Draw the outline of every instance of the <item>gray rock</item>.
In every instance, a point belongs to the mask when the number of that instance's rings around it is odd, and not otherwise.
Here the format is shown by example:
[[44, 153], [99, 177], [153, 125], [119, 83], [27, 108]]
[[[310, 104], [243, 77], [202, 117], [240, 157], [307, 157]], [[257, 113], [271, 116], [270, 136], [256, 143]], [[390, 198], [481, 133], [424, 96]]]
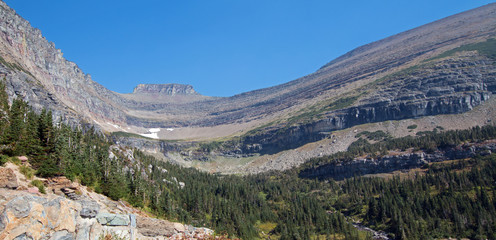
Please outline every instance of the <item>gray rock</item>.
[[24, 233], [14, 238], [13, 240], [33, 240], [33, 238], [29, 236], [28, 237], [26, 233]]
[[96, 217], [99, 212], [100, 208], [99, 204], [96, 202], [92, 200], [83, 200], [79, 202], [82, 204], [82, 209], [80, 212], [80, 216], [84, 218], [92, 218]]
[[136, 226], [136, 215], [132, 214], [129, 214], [130, 220], [130, 224], [132, 228], [136, 228], [137, 224]]
[[91, 223], [87, 222], [80, 222], [79, 224], [78, 222], [78, 227], [77, 231], [76, 240], [86, 240], [90, 239]]
[[5, 210], [8, 210], [13, 213], [16, 218], [23, 218], [28, 216], [30, 212], [31, 208], [30, 200], [31, 196], [22, 196], [14, 199], [7, 203]]
[[6, 220], [4, 216], [2, 215], [4, 214], [0, 215], [0, 232], [4, 230], [5, 228], [5, 222]]
[[149, 237], [156, 237], [163, 236], [168, 237], [172, 236], [175, 232], [174, 225], [174, 223], [164, 220], [138, 216], [137, 219], [137, 224], [138, 232], [144, 236]]
[[111, 226], [128, 226], [130, 223], [130, 219], [128, 215], [115, 214], [105, 213], [99, 213], [96, 217], [98, 222], [102, 225]]
[[65, 230], [61, 231], [59, 231], [54, 233], [50, 239], [51, 240], [75, 240], [74, 234], [69, 232]]

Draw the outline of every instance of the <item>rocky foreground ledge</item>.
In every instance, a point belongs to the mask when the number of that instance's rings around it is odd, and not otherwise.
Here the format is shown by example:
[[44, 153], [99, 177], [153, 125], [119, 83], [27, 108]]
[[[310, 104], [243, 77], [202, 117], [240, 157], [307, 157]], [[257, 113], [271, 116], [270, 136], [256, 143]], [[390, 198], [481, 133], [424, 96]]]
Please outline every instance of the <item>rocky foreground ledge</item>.
[[200, 228], [150, 217], [145, 213], [128, 205], [121, 201], [113, 201], [102, 195], [90, 191], [85, 187], [72, 182], [64, 177], [49, 179], [38, 179], [47, 185], [46, 194], [41, 194], [36, 187], [30, 186], [26, 177], [19, 172], [19, 167], [11, 163], [7, 163], [5, 167], [0, 167], [0, 240], [36, 240], [40, 239], [53, 240], [64, 240], [135, 239], [214, 239], [212, 230], [205, 228]]

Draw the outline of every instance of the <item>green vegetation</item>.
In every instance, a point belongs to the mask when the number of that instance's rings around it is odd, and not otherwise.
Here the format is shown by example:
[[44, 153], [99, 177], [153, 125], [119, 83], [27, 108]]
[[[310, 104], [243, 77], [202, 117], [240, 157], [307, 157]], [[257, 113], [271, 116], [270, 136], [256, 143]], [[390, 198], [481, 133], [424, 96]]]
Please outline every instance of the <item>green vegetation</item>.
[[466, 142], [482, 141], [492, 139], [496, 139], [496, 127], [488, 125], [483, 127], [476, 127], [466, 130], [454, 130], [441, 132], [435, 131], [428, 131], [422, 132], [422, 135], [417, 137], [409, 136], [398, 138], [386, 138], [382, 141], [374, 143], [371, 143], [365, 139], [361, 138], [351, 144], [348, 148], [346, 152], [341, 152], [328, 156], [313, 159], [309, 161], [302, 166], [304, 168], [313, 168], [331, 163], [343, 161], [350, 161], [356, 157], [370, 154], [379, 156], [387, 154], [388, 151], [393, 150], [399, 150], [403, 151], [410, 148], [417, 150], [421, 149], [428, 152], [432, 152], [438, 149], [457, 145]]
[[136, 138], [149, 139], [153, 139], [138, 134], [126, 132], [120, 131], [116, 131], [118, 132], [111, 132], [112, 136], [118, 137], [131, 138]]
[[496, 177], [496, 155], [477, 157], [471, 160], [458, 163], [438, 164], [434, 167], [429, 169], [425, 175], [419, 175], [412, 179], [401, 179], [397, 177], [389, 180], [377, 178], [356, 178], [347, 180], [341, 184], [342, 191], [333, 206], [346, 211], [346, 213], [361, 220], [373, 229], [388, 231], [393, 239], [438, 239], [453, 236], [459, 238], [482, 239], [496, 239], [496, 212], [495, 208], [496, 200], [496, 190], [494, 184]]
[[464, 45], [445, 52], [433, 58], [426, 60], [428, 61], [442, 58], [450, 56], [458, 52], [467, 51], [478, 51], [480, 55], [481, 54], [486, 56], [494, 60], [496, 60], [496, 39], [494, 38], [490, 38], [492, 39], [488, 39], [484, 42], [475, 43], [471, 44]]
[[355, 95], [357, 96], [344, 97], [337, 100], [328, 105], [324, 110], [325, 111], [329, 111], [341, 109], [351, 106], [360, 96], [361, 95]]
[[32, 182], [31, 180], [31, 185], [32, 185], [38, 188], [39, 192], [43, 194], [47, 194], [46, 193], [45, 187], [42, 181], [38, 180], [33, 180]]
[[412, 130], [417, 128], [419, 126], [415, 124], [413, 125], [406, 126], [408, 127], [406, 128]]
[[0, 166], [2, 166], [9, 161], [9, 157], [5, 155], [0, 155]]
[[[437, 239], [450, 237], [477, 239], [496, 239], [496, 188], [494, 184], [496, 180], [496, 153], [482, 157], [478, 155], [467, 160], [453, 161], [445, 163], [436, 163], [425, 166], [424, 174], [417, 174], [413, 177], [402, 179], [395, 177], [391, 179], [364, 177], [350, 179], [337, 183], [323, 173], [317, 178], [334, 183], [326, 191], [334, 194], [325, 193], [324, 188], [318, 194], [320, 199], [329, 199], [327, 207], [358, 220], [373, 229], [386, 231], [394, 239]], [[379, 153], [384, 154], [389, 150], [405, 150], [410, 148], [431, 151], [441, 148], [453, 147], [466, 142], [479, 142], [496, 138], [496, 126], [485, 126], [464, 130], [440, 132], [435, 131], [427, 132], [422, 136], [388, 139], [372, 144], [361, 138], [351, 145], [346, 153], [340, 153], [317, 159], [305, 164], [298, 170], [290, 171], [296, 173], [302, 173], [306, 171], [313, 171], [320, 166], [339, 161], [349, 161], [356, 156], [371, 155]]]
[[377, 141], [389, 139], [392, 137], [390, 135], [381, 130], [377, 130], [379, 131], [371, 132], [367, 131], [363, 131], [359, 133], [354, 137], [359, 138], [362, 136], [364, 136], [368, 139], [373, 141]]
[[211, 152], [214, 150], [218, 149], [222, 144], [222, 142], [217, 141], [214, 141], [210, 142], [204, 142], [199, 144], [199, 148], [204, 152], [210, 153]]
[[354, 104], [359, 97], [363, 95], [363, 92], [362, 94], [351, 96], [344, 96], [335, 100], [331, 102], [324, 103], [320, 103], [312, 106], [307, 109], [303, 109], [298, 112], [298, 115], [292, 117], [288, 119], [288, 126], [295, 123], [304, 123], [314, 119], [314, 117], [318, 117], [321, 114], [327, 111], [339, 110], [350, 106]]
[[[354, 178], [337, 182], [323, 175], [321, 179], [308, 179], [299, 176], [302, 171], [311, 171], [331, 162], [352, 160], [355, 156], [371, 154], [384, 154], [391, 150], [421, 149], [430, 151], [467, 142], [477, 142], [496, 138], [496, 127], [491, 126], [477, 127], [467, 130], [438, 132], [432, 131], [418, 137], [408, 137], [393, 139], [383, 131], [357, 133], [360, 138], [350, 146], [347, 152], [315, 159], [298, 169], [247, 176], [219, 176], [161, 161], [134, 149], [132, 159], [124, 154], [129, 149], [113, 146], [108, 137], [90, 128], [72, 128], [62, 123], [53, 124], [50, 111], [44, 110], [39, 113], [33, 112], [25, 101], [15, 99], [9, 107], [4, 94], [0, 90], [0, 159], [22, 155], [27, 156], [37, 175], [47, 177], [64, 175], [114, 199], [122, 199], [137, 207], [151, 212], [159, 217], [194, 225], [213, 228], [218, 233], [232, 238], [253, 239], [267, 238], [276, 239], [371, 239], [370, 234], [359, 231], [350, 224], [351, 219], [359, 220], [367, 226], [388, 232], [393, 239], [422, 239], [445, 238], [454, 236], [472, 238], [496, 238], [496, 187], [496, 156], [492, 155], [446, 164], [426, 165], [425, 174], [407, 179]], [[206, 151], [210, 151], [227, 143], [213, 142], [200, 145]], [[327, 106], [344, 106], [357, 99], [347, 99]], [[30, 183], [44, 192], [43, 182], [34, 180]], [[109, 150], [114, 154], [109, 158]]]
[[25, 179], [32, 179], [34, 175], [35, 171], [31, 168], [27, 166], [23, 165], [22, 164], [19, 168], [20, 172], [27, 178]]
[[29, 75], [34, 78], [35, 78], [33, 74], [25, 69], [21, 66], [16, 63], [11, 63], [7, 62], [4, 58], [0, 56], [0, 64], [1, 64], [12, 70], [17, 71], [21, 71]]
[[[283, 239], [310, 239], [319, 236], [340, 236], [349, 239], [364, 239], [368, 236], [359, 233], [341, 213], [328, 213], [322, 202], [311, 191], [325, 188], [326, 183], [294, 178], [284, 174], [247, 176], [219, 176], [161, 161], [134, 150], [133, 160], [123, 154], [129, 149], [120, 149], [112, 145], [108, 137], [90, 128], [72, 128], [61, 122], [54, 125], [51, 112], [46, 110], [36, 113], [22, 99], [15, 99], [10, 107], [5, 97], [0, 90], [0, 154], [12, 157], [26, 155], [37, 176], [48, 177], [64, 175], [73, 180], [77, 180], [95, 191], [106, 195], [115, 200], [124, 199], [134, 206], [151, 212], [159, 217], [195, 225], [213, 228], [218, 234], [245, 239], [258, 239], [263, 235]], [[207, 151], [217, 148], [221, 142], [203, 143], [202, 148]], [[38, 187], [40, 192], [45, 192], [42, 181], [34, 180], [31, 184]], [[113, 152], [114, 157], [109, 158], [109, 150]], [[27, 168], [22, 172], [30, 174]]]

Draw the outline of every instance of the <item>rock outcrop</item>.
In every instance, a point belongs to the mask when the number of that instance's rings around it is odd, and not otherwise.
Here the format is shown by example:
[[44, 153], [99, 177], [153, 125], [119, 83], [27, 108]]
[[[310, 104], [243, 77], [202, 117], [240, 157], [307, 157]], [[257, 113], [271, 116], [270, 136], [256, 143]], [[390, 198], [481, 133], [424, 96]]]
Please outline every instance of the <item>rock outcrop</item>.
[[313, 169], [308, 169], [300, 173], [300, 176], [306, 178], [322, 178], [320, 179], [331, 178], [338, 180], [369, 174], [386, 173], [401, 170], [406, 170], [421, 167], [429, 163], [450, 160], [464, 159], [476, 156], [478, 154], [484, 155], [496, 151], [496, 143], [492, 141], [473, 144], [465, 144], [450, 148], [440, 149], [432, 153], [428, 153], [420, 151], [416, 152], [398, 153], [391, 155], [387, 155], [376, 158], [371, 157], [361, 158], [357, 158], [351, 161], [345, 162], [336, 162], [323, 165]]
[[140, 84], [134, 88], [133, 93], [134, 94], [156, 94], [172, 96], [179, 95], [198, 95], [198, 93], [192, 88], [194, 87], [190, 85], [178, 84]]
[[[115, 93], [95, 82], [74, 63], [66, 60], [61, 51], [43, 37], [40, 30], [34, 28], [0, 0], [0, 78], [5, 78], [7, 89], [11, 100], [16, 97], [25, 98], [36, 111], [45, 107], [51, 109], [56, 119], [76, 125], [86, 124], [97, 126], [106, 131], [142, 134], [148, 129], [162, 128], [161, 130], [185, 128], [187, 133], [174, 139], [217, 138], [232, 136], [253, 129], [258, 130], [256, 134], [247, 134], [230, 150], [226, 151], [225, 155], [242, 154], [272, 154], [324, 138], [328, 132], [353, 126], [358, 124], [444, 114], [456, 114], [468, 111], [489, 99], [496, 90], [494, 59], [477, 51], [469, 51], [433, 61], [429, 59], [458, 47], [494, 38], [496, 31], [496, 4], [491, 4], [437, 21], [358, 48], [330, 62], [312, 74], [281, 85], [222, 98], [201, 96], [190, 85], [172, 84], [141, 84], [130, 94]], [[161, 152], [166, 152], [167, 148], [179, 148], [189, 145], [181, 143], [173, 147], [174, 143], [159, 147]], [[169, 134], [161, 134], [159, 138], [168, 138]], [[206, 137], [201, 135], [209, 129]]]
[[14, 172], [11, 168], [0, 168], [0, 188], [18, 189], [19, 185], [17, 181], [17, 178]]
[[[199, 228], [149, 217], [140, 211], [124, 205], [120, 202], [116, 202], [96, 193], [87, 191], [85, 187], [61, 177], [54, 179], [43, 180], [48, 188], [48, 194], [41, 194], [37, 192], [31, 192], [24, 190], [14, 190], [5, 185], [0, 186], [0, 239], [11, 240], [30, 239], [34, 240], [43, 239], [66, 240], [97, 240], [102, 239], [108, 235], [128, 239], [204, 239], [213, 235], [213, 231], [205, 228]], [[6, 167], [0, 167], [0, 173], [5, 173], [14, 180], [18, 180], [13, 164]], [[66, 188], [73, 188], [77, 190], [79, 197], [75, 200], [63, 193]], [[62, 195], [53, 194], [58, 192]]]

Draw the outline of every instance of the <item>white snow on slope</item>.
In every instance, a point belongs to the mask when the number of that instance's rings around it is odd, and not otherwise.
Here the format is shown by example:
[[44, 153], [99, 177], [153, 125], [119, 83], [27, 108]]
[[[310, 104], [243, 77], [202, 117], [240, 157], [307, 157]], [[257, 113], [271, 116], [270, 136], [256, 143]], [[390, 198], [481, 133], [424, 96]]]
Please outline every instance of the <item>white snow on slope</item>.
[[143, 134], [139, 134], [142, 136], [155, 139], [159, 139], [158, 134], [159, 131], [160, 133], [160, 129], [158, 128], [152, 128], [150, 129], [149, 129], [147, 133]]

